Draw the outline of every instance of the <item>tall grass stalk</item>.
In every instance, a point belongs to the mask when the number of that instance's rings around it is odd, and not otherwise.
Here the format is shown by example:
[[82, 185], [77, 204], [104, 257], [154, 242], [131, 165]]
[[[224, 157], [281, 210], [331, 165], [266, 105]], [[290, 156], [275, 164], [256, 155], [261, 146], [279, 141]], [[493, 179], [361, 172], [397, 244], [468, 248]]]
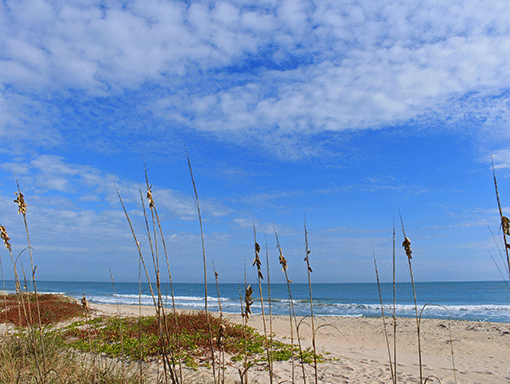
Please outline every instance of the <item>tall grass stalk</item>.
[[162, 300], [161, 296], [161, 292], [159, 288], [159, 269], [158, 267], [159, 263], [157, 260], [157, 239], [155, 234], [154, 243], [152, 238], [146, 211], [144, 199], [141, 188], [139, 188], [139, 192], [142, 208], [144, 218], [146, 227], [146, 231], [148, 239], [153, 263], [154, 271], [156, 278], [157, 300], [156, 314], [159, 320], [161, 314]]
[[212, 262], [217, 292], [219, 312], [220, 314], [220, 327], [219, 334], [217, 339], [217, 343], [219, 348], [219, 364], [218, 383], [225, 383], [225, 355], [224, 346], [225, 332], [226, 328], [223, 322], [223, 315], [222, 308], [220, 291], [218, 277], [219, 275], [216, 270], [214, 260]]
[[[152, 195], [152, 192], [147, 173], [147, 169], [145, 169], [145, 179], [147, 186], [147, 198], [150, 202], [149, 206], [154, 213], [159, 230], [161, 241], [165, 255], [167, 271], [168, 273], [168, 280], [170, 284], [170, 294], [172, 298], [172, 310], [174, 325], [172, 333], [172, 336], [177, 346], [177, 353], [172, 353], [172, 361], [175, 371], [175, 357], [176, 355], [179, 363], [179, 378], [181, 383], [183, 382], [182, 363], [180, 356], [182, 347], [180, 333], [178, 332], [179, 324], [175, 303], [174, 286], [172, 278], [172, 274], [170, 268], [170, 262], [168, 258], [168, 252], [166, 246], [165, 237], [163, 234], [163, 229], [161, 226], [161, 222], [159, 219], [158, 211]], [[165, 316], [165, 324], [167, 327], [168, 323]]]
[[[241, 286], [239, 286], [239, 295], [241, 310], [242, 323], [244, 331], [243, 339], [243, 343], [244, 363], [243, 369], [237, 368], [240, 376], [241, 384], [248, 384], [248, 373], [247, 350], [247, 312], [243, 302], [242, 294], [241, 290]], [[246, 280], [245, 282], [245, 293], [246, 291]], [[246, 303], [246, 296], [245, 301]]]
[[270, 274], [269, 257], [267, 241], [265, 241], [266, 260], [267, 272], [268, 295], [269, 305], [269, 334], [270, 332], [269, 341], [269, 347], [270, 361], [269, 359], [270, 372], [274, 373], [273, 366], [273, 331], [272, 314], [271, 291]]
[[494, 183], [498, 206], [500, 216], [503, 239], [506, 256], [506, 266], [507, 272], [510, 279], [510, 253], [509, 255], [510, 244], [508, 243], [507, 236], [510, 236], [510, 220], [506, 217], [503, 214], [499, 196], [498, 188], [497, 183], [493, 161], [493, 159], [491, 159]]
[[[179, 364], [179, 376], [181, 384], [183, 380], [182, 363], [180, 359], [181, 350], [182, 346], [181, 344], [180, 333], [176, 331], [180, 328], [179, 327], [177, 313], [175, 303], [175, 298], [174, 294], [173, 283], [170, 266], [168, 254], [166, 244], [161, 224], [159, 217], [153, 197], [151, 187], [149, 183], [148, 178], [147, 170], [145, 167], [145, 175], [147, 190], [147, 198], [150, 202], [149, 207], [151, 208], [151, 212], [155, 215], [157, 224], [159, 228], [161, 241], [162, 243], [167, 265], [167, 269], [171, 291], [172, 307], [174, 326], [172, 334], [177, 346], [177, 353], [172, 355], [174, 355], [173, 359], [175, 359], [175, 355], [177, 355]], [[173, 360], [174, 364], [174, 370], [175, 368], [175, 360]], [[166, 318], [165, 319], [165, 325], [167, 325]], [[158, 269], [159, 271], [159, 264]]]
[[120, 201], [127, 220], [139, 254], [139, 258], [142, 263], [146, 277], [149, 287], [155, 310], [157, 313], [158, 307], [152, 286], [143, 255], [140, 244], [138, 240], [130, 219], [130, 218], [119, 191], [116, 185], [114, 184], [118, 196]]
[[[289, 302], [289, 316], [291, 336], [291, 347], [293, 350], [294, 344], [293, 330], [295, 325], [296, 330], [296, 334], [298, 342], [299, 355], [300, 359], [300, 365], [302, 369], [303, 382], [306, 384], [306, 374], [304, 366], [304, 362], [302, 350], [301, 342], [299, 334], [299, 327], [296, 319], [295, 310], [292, 297], [291, 289], [290, 285], [292, 282], [288, 277], [287, 268], [288, 270], [287, 260], [284, 258], [275, 226], [273, 225], [274, 230], [277, 243], [277, 247], [279, 252], [279, 260], [283, 271], [285, 275], [288, 290]], [[294, 376], [294, 371], [295, 367], [293, 355], [293, 351], [291, 355], [292, 363], [292, 383], [295, 383]], [[294, 321], [294, 327], [293, 325], [293, 320]]]
[[404, 247], [408, 261], [408, 263], [413, 291], [414, 302], [415, 308], [415, 314], [417, 326], [417, 334], [418, 352], [419, 360], [420, 380], [420, 384], [424, 383], [423, 382], [423, 372], [422, 359], [421, 348], [420, 327], [420, 323], [419, 319], [417, 303], [415, 286], [414, 281], [411, 261], [412, 257], [411, 242], [406, 236], [405, 230], [401, 214], [399, 209], [400, 220], [401, 222], [404, 239], [402, 246]]
[[396, 384], [397, 380], [397, 337], [396, 339], [397, 332], [397, 328], [396, 305], [396, 253], [395, 230], [395, 223], [393, 219], [393, 250], [392, 255], [393, 263], [393, 307], [392, 311], [393, 325], [393, 348], [394, 354], [393, 358], [394, 368], [394, 384]]
[[[161, 291], [159, 281], [159, 274], [157, 258], [157, 250], [155, 251], [154, 247], [157, 247], [157, 238], [154, 239], [155, 244], [153, 245], [150, 228], [145, 207], [145, 204], [141, 188], [140, 186], [139, 192], [142, 208], [144, 218], [146, 227], [146, 231], [149, 243], [153, 265], [154, 271], [156, 278], [157, 300], [156, 315], [158, 323], [158, 331], [160, 346], [163, 356], [163, 361], [164, 379], [166, 384], [168, 379], [166, 363], [166, 345], [163, 333], [162, 319], [161, 316], [162, 304]], [[157, 375], [159, 378], [159, 364], [157, 367]]]
[[141, 188], [140, 189], [140, 196], [142, 203], [143, 212], [146, 225], [146, 229], [149, 241], [155, 274], [156, 276], [156, 287], [158, 296], [157, 309], [158, 328], [163, 360], [164, 379], [166, 384], [168, 375], [167, 370], [167, 365], [173, 383], [178, 382], [175, 365], [174, 351], [168, 351], [167, 344], [168, 328], [163, 304], [161, 288], [159, 262], [157, 231], [154, 211], [155, 205], [152, 195], [151, 188], [148, 181], [147, 170], [145, 167], [145, 175], [147, 186], [147, 192], [146, 196], [149, 201], [149, 207], [151, 211], [152, 225], [154, 239], [151, 238], [151, 231], [148, 220], [142, 193]]
[[[501, 269], [499, 265], [496, 261], [491, 252], [490, 251], [488, 252], [495, 265], [498, 270], [498, 271], [508, 290], [510, 291], [510, 286], [507, 278], [505, 278]], [[494, 242], [497, 248], [504, 267], [506, 266], [506, 261], [505, 261], [502, 253], [498, 243], [492, 230], [488, 224], [488, 228], [490, 232]]]
[[294, 358], [294, 333], [292, 321], [292, 300], [290, 292], [290, 284], [286, 270], [287, 270], [287, 262], [283, 255], [280, 245], [278, 237], [274, 224], [273, 227], [277, 243], [277, 248], [279, 252], [279, 262], [282, 267], [282, 271], [284, 272], [289, 292], [289, 317], [290, 325], [291, 347], [291, 381], [293, 384], [295, 383], [294, 376], [294, 369], [295, 365]]
[[139, 363], [138, 361], [139, 369], [139, 384], [142, 384], [143, 373], [142, 366], [143, 359], [142, 336], [142, 298], [141, 300], [142, 295], [141, 274], [141, 261], [139, 257], [139, 272], [138, 276], [139, 280], [139, 304], [138, 325], [139, 329], [138, 330], [139, 353]]
[[[41, 346], [43, 369], [44, 374], [47, 371], [46, 366], [45, 345], [42, 333], [42, 327], [40, 309], [38, 297], [37, 293], [37, 289], [35, 277], [37, 266], [34, 267], [33, 257], [31, 244], [27, 221], [26, 216], [27, 210], [27, 206], [24, 200], [24, 197], [20, 190], [19, 182], [16, 179], [17, 189], [17, 198], [14, 202], [18, 203], [18, 213], [22, 213], [26, 233], [31, 265], [31, 273], [32, 281], [34, 289], [35, 299], [36, 306], [38, 319], [37, 326], [37, 332], [39, 335]], [[46, 383], [45, 374], [41, 376], [41, 378], [43, 383]], [[29, 313], [31, 313], [31, 310], [29, 306]]]
[[4, 244], [8, 250], [11, 260], [13, 267], [15, 278], [15, 289], [19, 305], [18, 307], [18, 313], [20, 324], [21, 322], [21, 310], [19, 307], [22, 307], [24, 312], [25, 317], [28, 324], [28, 318], [26, 312], [26, 308], [24, 302], [23, 291], [22, 293], [19, 276], [17, 269], [17, 260], [18, 259], [14, 260], [12, 252], [12, 248], [9, 241], [10, 239], [7, 234], [6, 228], [4, 226], [0, 226], [1, 237], [4, 242]]
[[271, 357], [270, 349], [268, 343], [266, 320], [264, 306], [262, 287], [262, 283], [263, 275], [261, 271], [261, 263], [259, 255], [260, 251], [260, 246], [257, 241], [255, 224], [253, 227], [254, 236], [255, 254], [255, 258], [252, 266], [257, 266], [257, 273], [259, 289], [259, 293], [261, 305], [261, 310], [263, 321], [264, 336], [266, 351], [268, 361], [270, 384], [274, 383], [273, 382], [273, 376], [271, 360], [272, 356]]
[[311, 328], [312, 332], [312, 345], [313, 349], [314, 369], [315, 384], [319, 383], [318, 382], [318, 368], [317, 364], [316, 343], [316, 332], [314, 322], [313, 304], [313, 300], [311, 282], [311, 277], [312, 269], [310, 266], [310, 262], [309, 258], [310, 252], [308, 242], [308, 233], [306, 223], [306, 217], [305, 215], [304, 222], [305, 249], [306, 255], [304, 260], [305, 260], [307, 264], [307, 270], [309, 291], [310, 303]]
[[[5, 282], [3, 268], [1, 256], [0, 257], [0, 268], [2, 279], [2, 289], [4, 293], [4, 308], [7, 309], [7, 298], [5, 286]], [[7, 310], [5, 314], [6, 316], [6, 324], [7, 322]]]
[[209, 316], [208, 311], [208, 299], [207, 278], [207, 274], [205, 246], [203, 227], [198, 195], [194, 178], [191, 164], [189, 156], [186, 150], [187, 160], [191, 178], [194, 192], [195, 200], [198, 216], [200, 226], [202, 249], [203, 260], [204, 274], [204, 288], [205, 292], [204, 303], [205, 311], [207, 322], [209, 334], [211, 354], [213, 374], [213, 382], [217, 381], [216, 380], [215, 363], [215, 358], [213, 342], [213, 338]]
[[395, 383], [395, 375], [392, 360], [390, 347], [388, 334], [385, 314], [380, 283], [377, 265], [375, 254], [375, 252], [372, 245], [373, 258], [378, 290], [381, 309], [385, 338], [389, 361], [391, 378], [393, 383]]

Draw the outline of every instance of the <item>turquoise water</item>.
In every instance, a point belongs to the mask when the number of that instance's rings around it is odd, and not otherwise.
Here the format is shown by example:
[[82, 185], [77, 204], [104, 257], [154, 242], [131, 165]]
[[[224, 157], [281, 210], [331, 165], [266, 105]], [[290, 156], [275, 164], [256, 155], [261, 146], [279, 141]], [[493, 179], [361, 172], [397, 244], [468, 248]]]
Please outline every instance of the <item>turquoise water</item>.
[[[425, 306], [423, 317], [432, 318], [451, 318], [461, 320], [489, 321], [510, 323], [510, 291], [504, 281], [490, 282], [432, 282], [415, 284], [419, 312], [426, 303], [434, 304]], [[348, 284], [312, 284], [314, 315], [371, 317], [382, 315], [377, 284], [373, 283], [350, 283]], [[37, 281], [38, 292], [60, 293], [81, 299], [83, 293], [92, 303], [139, 305], [139, 283], [115, 283], [115, 293], [111, 282], [61, 282]], [[204, 309], [204, 284], [180, 284], [173, 284], [176, 307], [188, 309]], [[226, 312], [240, 313], [240, 289], [244, 298], [244, 285], [234, 284], [219, 284], [222, 309]], [[414, 303], [411, 283], [398, 283], [396, 287], [396, 315], [404, 317], [414, 317]], [[284, 315], [289, 314], [289, 298], [286, 284], [271, 284], [271, 309], [273, 314]], [[310, 315], [309, 291], [307, 284], [291, 283], [293, 303], [297, 316]], [[381, 287], [386, 316], [391, 315], [393, 299], [392, 283], [382, 283]], [[208, 284], [208, 310], [218, 311], [218, 296], [215, 284]], [[261, 313], [258, 284], [254, 284], [252, 313]], [[145, 305], [153, 304], [148, 284], [142, 284], [141, 302]], [[165, 306], [172, 306], [170, 284], [163, 284], [162, 290]], [[267, 286], [263, 285], [264, 308], [267, 314], [269, 308]], [[11, 292], [14, 290], [14, 281], [6, 281], [6, 289]]]

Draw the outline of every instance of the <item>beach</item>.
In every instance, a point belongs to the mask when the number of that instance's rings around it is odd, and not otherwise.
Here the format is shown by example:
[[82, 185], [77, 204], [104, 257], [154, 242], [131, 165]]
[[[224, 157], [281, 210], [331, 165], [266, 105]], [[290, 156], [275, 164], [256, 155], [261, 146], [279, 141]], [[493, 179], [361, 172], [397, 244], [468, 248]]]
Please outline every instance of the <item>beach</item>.
[[[510, 324], [466, 321], [452, 321], [440, 319], [422, 319], [420, 327], [423, 377], [436, 376], [440, 381], [431, 377], [428, 383], [510, 383], [510, 359], [507, 354], [510, 349]], [[318, 365], [318, 383], [391, 383], [391, 375], [388, 360], [388, 352], [382, 318], [321, 316], [315, 318], [316, 338], [317, 350], [325, 357], [326, 361]], [[420, 374], [417, 341], [416, 318], [397, 318], [397, 375], [399, 383], [420, 383]], [[95, 313], [116, 316], [138, 316], [140, 310], [139, 306], [121, 305], [90, 304]], [[288, 316], [273, 316], [272, 329], [278, 340], [290, 343], [290, 325]], [[254, 383], [269, 383], [269, 376], [260, 364], [249, 369], [249, 382]], [[274, 370], [278, 382], [291, 380], [291, 362], [275, 363]], [[306, 318], [300, 327], [300, 337], [303, 348], [311, 347], [310, 318]], [[262, 315], [252, 315], [247, 324], [263, 334], [264, 330]], [[233, 383], [240, 381], [237, 369], [227, 369], [226, 380]], [[390, 347], [393, 352], [393, 323], [391, 318], [386, 318]], [[194, 375], [194, 379], [206, 380], [211, 374], [203, 370], [194, 373], [190, 370], [189, 374]], [[314, 382], [314, 370], [312, 365], [306, 365], [306, 382]], [[240, 315], [224, 314], [229, 321], [242, 324], [242, 319]], [[142, 315], [154, 315], [154, 307], [142, 306]], [[302, 370], [299, 366], [295, 370], [295, 382], [302, 382]], [[456, 379], [454, 375], [452, 359], [452, 344]], [[267, 317], [265, 326], [269, 329], [269, 321]]]

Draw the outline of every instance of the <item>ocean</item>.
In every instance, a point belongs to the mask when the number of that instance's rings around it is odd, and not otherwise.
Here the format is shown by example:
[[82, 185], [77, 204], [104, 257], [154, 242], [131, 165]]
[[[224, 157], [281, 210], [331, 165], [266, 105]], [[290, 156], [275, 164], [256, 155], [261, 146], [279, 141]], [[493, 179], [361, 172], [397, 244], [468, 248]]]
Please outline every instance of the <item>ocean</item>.
[[[506, 281], [490, 281], [488, 282], [436, 282], [416, 283], [416, 293], [419, 312], [424, 308], [422, 318], [432, 318], [510, 323], [510, 290]], [[312, 289], [314, 315], [329, 316], [372, 317], [382, 316], [377, 283], [360, 283], [322, 284], [314, 283]], [[138, 283], [128, 283], [116, 282], [114, 288], [111, 282], [76, 282], [36, 281], [38, 293], [59, 293], [80, 299], [84, 294], [91, 303], [138, 305], [140, 298], [143, 305], [153, 305], [148, 283], [142, 284], [140, 297]], [[240, 313], [240, 291], [244, 299], [244, 284], [219, 283], [220, 299], [218, 299], [216, 284], [208, 284], [208, 310], [218, 312], [220, 300], [223, 312]], [[199, 310], [204, 309], [204, 284], [173, 283], [175, 304], [178, 308]], [[268, 299], [267, 285], [263, 284], [264, 311], [269, 314], [269, 304], [273, 315], [289, 315], [289, 296], [286, 284], [271, 284], [271, 304]], [[396, 283], [396, 315], [402, 317], [415, 317], [415, 311], [412, 287], [410, 283]], [[296, 316], [310, 315], [309, 284], [291, 283], [291, 292]], [[381, 283], [385, 315], [391, 316], [393, 305], [393, 283]], [[258, 284], [252, 284], [254, 302], [251, 308], [254, 314], [261, 313], [261, 307]], [[165, 305], [170, 308], [172, 304], [170, 284], [162, 284], [162, 292]], [[14, 281], [6, 281], [5, 291], [14, 292]]]

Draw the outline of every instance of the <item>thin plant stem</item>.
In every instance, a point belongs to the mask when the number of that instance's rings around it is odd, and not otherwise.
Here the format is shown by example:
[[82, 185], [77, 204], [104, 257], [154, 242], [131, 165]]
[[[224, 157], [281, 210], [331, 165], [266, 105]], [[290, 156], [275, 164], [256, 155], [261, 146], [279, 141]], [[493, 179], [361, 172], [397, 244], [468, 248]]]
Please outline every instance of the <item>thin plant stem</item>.
[[393, 322], [393, 338], [394, 360], [393, 358], [395, 376], [394, 377], [394, 384], [396, 384], [397, 380], [397, 345], [396, 338], [397, 332], [396, 334], [397, 329], [396, 306], [396, 256], [395, 258], [396, 253], [395, 232], [395, 223], [393, 220], [393, 308], [392, 312]]
[[312, 270], [310, 266], [309, 256], [310, 252], [308, 242], [308, 233], [306, 223], [306, 217], [305, 215], [304, 220], [305, 249], [306, 254], [305, 259], [307, 266], [308, 281], [310, 302], [311, 330], [312, 328], [312, 341], [314, 364], [314, 370], [315, 384], [319, 383], [318, 382], [318, 368], [317, 364], [316, 343], [316, 332], [314, 322], [313, 304], [313, 300], [311, 282], [311, 276]]
[[179, 328], [179, 324], [175, 302], [175, 298], [174, 294], [173, 283], [166, 244], [158, 214], [155, 205], [154, 210], [159, 228], [160, 232], [160, 236], [162, 243], [165, 255], [166, 260], [170, 286], [172, 302], [172, 310], [174, 321], [175, 329], [173, 334], [177, 342], [177, 354], [179, 362], [179, 370], [180, 382], [183, 383], [183, 377], [182, 366], [180, 358], [180, 352], [182, 347], [181, 342], [180, 336], [180, 332], [176, 332]]
[[[291, 349], [294, 345], [293, 326], [293, 319], [296, 329], [298, 342], [298, 346], [300, 355], [300, 364], [302, 369], [303, 381], [306, 384], [306, 373], [304, 368], [304, 364], [302, 351], [298, 328], [292, 296], [291, 289], [290, 285], [291, 281], [288, 277], [287, 268], [288, 268], [286, 259], [284, 258], [275, 226], [273, 225], [274, 230], [277, 243], [277, 247], [279, 251], [280, 256], [279, 257], [283, 272], [284, 272], [287, 284], [289, 299], [289, 314], [291, 337]], [[295, 365], [293, 356], [293, 352], [291, 353], [292, 365], [292, 383], [295, 383], [294, 376], [294, 371]]]
[[423, 373], [422, 358], [421, 349], [420, 326], [420, 322], [419, 320], [415, 286], [414, 281], [412, 269], [411, 258], [410, 241], [406, 236], [402, 216], [399, 209], [399, 214], [401, 222], [404, 239], [403, 247], [408, 242], [409, 251], [405, 250], [407, 255], [411, 281], [413, 290], [413, 294], [415, 307], [415, 312], [417, 327], [417, 331], [418, 353], [419, 358], [420, 380], [420, 384], [423, 383]]
[[264, 334], [266, 346], [266, 350], [268, 362], [270, 383], [271, 384], [273, 383], [273, 375], [271, 363], [271, 354], [267, 344], [268, 339], [267, 334], [266, 320], [264, 306], [262, 287], [262, 282], [263, 276], [261, 270], [261, 264], [259, 256], [260, 248], [259, 244], [257, 243], [256, 230], [255, 225], [253, 226], [255, 249], [255, 259], [253, 263], [254, 266], [257, 265], [257, 275], [258, 279], [259, 291], [261, 306], [261, 310], [263, 321]]
[[[171, 292], [173, 317], [175, 329], [172, 333], [174, 340], [176, 340], [177, 348], [177, 354], [179, 361], [179, 372], [180, 382], [183, 382], [182, 364], [180, 358], [181, 347], [180, 332], [175, 332], [179, 328], [177, 315], [176, 311], [175, 300], [172, 277], [167, 249], [165, 240], [161, 224], [154, 199], [153, 198], [152, 189], [148, 179], [148, 174], [147, 169], [144, 164], [145, 172], [145, 176], [147, 192], [147, 199], [149, 199], [149, 206], [151, 210], [154, 228], [155, 229], [154, 217], [155, 217], [160, 232], [160, 236], [166, 260], [168, 274]], [[159, 259], [157, 255], [157, 243], [156, 245], [156, 258], [158, 274], [159, 279]], [[175, 369], [175, 359], [172, 354], [172, 361]], [[156, 229], [154, 236], [156, 239]], [[165, 319], [165, 325], [167, 325], [166, 318]]]
[[[145, 206], [145, 204], [141, 188], [139, 188], [139, 193], [145, 222], [147, 235], [148, 237], [151, 254], [152, 257], [154, 270], [156, 278], [156, 287], [158, 287], [159, 277], [159, 272], [157, 268], [157, 264], [155, 256], [156, 252], [154, 248], [153, 241], [152, 242], [151, 232], [148, 221]], [[161, 294], [158, 288], [158, 296], [156, 310], [156, 314], [158, 318], [160, 318], [161, 304]], [[154, 241], [156, 244], [156, 237]]]
[[[498, 243], [492, 230], [488, 224], [488, 228], [490, 232], [496, 246], [499, 254], [504, 266], [506, 265], [506, 261], [505, 261], [502, 253]], [[499, 266], [493, 257], [493, 260], [498, 269], [503, 280], [507, 285], [508, 287], [508, 283], [507, 279], [503, 275]]]
[[139, 335], [138, 333], [139, 341], [139, 363], [138, 361], [139, 367], [139, 384], [142, 384], [143, 378], [142, 364], [143, 360], [142, 336], [142, 307], [141, 298], [142, 294], [141, 275], [141, 261], [139, 257], [139, 310], [138, 323], [138, 327]]
[[375, 271], [376, 274], [377, 284], [381, 309], [385, 338], [387, 349], [389, 361], [391, 378], [392, 378], [392, 382], [395, 382], [395, 377], [391, 354], [386, 322], [386, 318], [384, 312], [384, 308], [381, 289], [378, 271], [375, 254], [375, 252], [372, 245], [373, 258]]
[[164, 311], [161, 289], [159, 263], [157, 240], [157, 234], [154, 211], [154, 207], [155, 205], [152, 196], [151, 188], [148, 181], [147, 170], [145, 167], [145, 174], [147, 186], [147, 197], [149, 200], [149, 205], [151, 212], [152, 222], [154, 234], [154, 246], [152, 245], [151, 232], [148, 220], [142, 193], [141, 188], [139, 190], [146, 227], [148, 237], [151, 251], [156, 278], [156, 286], [158, 295], [157, 310], [158, 327], [164, 364], [163, 365], [165, 384], [167, 381], [167, 364], [170, 371], [170, 375], [173, 383], [176, 383], [175, 362], [172, 351], [170, 354], [170, 359], [169, 361], [168, 352], [166, 346], [167, 342], [166, 342], [164, 329], [169, 330], [166, 326], [166, 319]]
[[215, 363], [215, 358], [211, 325], [208, 312], [208, 297], [206, 257], [204, 235], [203, 230], [203, 226], [200, 208], [198, 195], [194, 178], [191, 164], [189, 156], [186, 150], [187, 160], [191, 178], [195, 197], [195, 201], [197, 210], [200, 227], [202, 248], [203, 261], [204, 275], [204, 304], [207, 323], [208, 327], [210, 344], [211, 354], [213, 373], [213, 382], [217, 381], [216, 380]]
[[[2, 278], [2, 289], [5, 293], [6, 291], [5, 286], [5, 282], [3, 268], [1, 257], [0, 255], [0, 267]], [[4, 294], [4, 308], [7, 309], [7, 294]], [[5, 311], [6, 319], [6, 324], [7, 322], [7, 311]], [[9, 333], [9, 329], [7, 327], [7, 329]]]
[[499, 195], [493, 160], [491, 157], [491, 161], [494, 181], [495, 189], [497, 200], [500, 217], [505, 251], [506, 255], [506, 262], [507, 272], [510, 278], [510, 257], [509, 250], [510, 246], [507, 240], [507, 233], [510, 224], [507, 218], [503, 214], [501, 205]]
[[[17, 186], [17, 198], [15, 202], [17, 201], [19, 208], [18, 212], [22, 213], [26, 233], [31, 265], [31, 273], [32, 281], [34, 288], [35, 299], [38, 318], [38, 323], [37, 325], [40, 338], [42, 352], [43, 372], [46, 373], [47, 369], [46, 368], [45, 345], [42, 333], [42, 326], [40, 310], [35, 277], [37, 266], [34, 268], [32, 249], [30, 239], [26, 215], [27, 208], [25, 202], [24, 202], [22, 193], [21, 193], [18, 180], [16, 180]], [[41, 377], [43, 384], [47, 381], [46, 380], [45, 374]], [[28, 312], [31, 312], [30, 308]]]
[[218, 278], [219, 274], [217, 272], [215, 267], [214, 260], [212, 260], [213, 269], [214, 273], [218, 299], [218, 304], [220, 316], [220, 333], [218, 337], [218, 346], [220, 350], [220, 354], [219, 361], [220, 364], [218, 376], [218, 383], [225, 383], [225, 353], [224, 348], [225, 326], [223, 323], [223, 316], [220, 291]]
[[158, 308], [154, 293], [152, 286], [143, 255], [140, 244], [138, 241], [134, 230], [128, 213], [121, 196], [115, 183], [114, 184], [116, 191], [124, 211], [127, 220], [138, 251], [140, 259], [144, 268], [145, 273], [149, 287], [154, 306], [156, 313], [157, 313]]
[[270, 336], [269, 340], [270, 344], [269, 349], [270, 357], [271, 357], [269, 362], [270, 366], [270, 371], [273, 372], [273, 334], [272, 311], [271, 294], [270, 271], [268, 249], [267, 241], [265, 241], [266, 258], [267, 274], [268, 289], [269, 311], [269, 328]]
[[243, 345], [244, 351], [243, 349], [245, 359], [244, 364], [244, 371], [239, 368], [238, 369], [240, 375], [241, 383], [242, 384], [248, 384], [248, 379], [247, 356], [247, 334], [246, 330], [247, 324], [245, 309], [243, 303], [242, 295], [241, 290], [241, 286], [239, 286], [239, 294], [241, 309], [241, 314], [244, 332], [243, 335]]

